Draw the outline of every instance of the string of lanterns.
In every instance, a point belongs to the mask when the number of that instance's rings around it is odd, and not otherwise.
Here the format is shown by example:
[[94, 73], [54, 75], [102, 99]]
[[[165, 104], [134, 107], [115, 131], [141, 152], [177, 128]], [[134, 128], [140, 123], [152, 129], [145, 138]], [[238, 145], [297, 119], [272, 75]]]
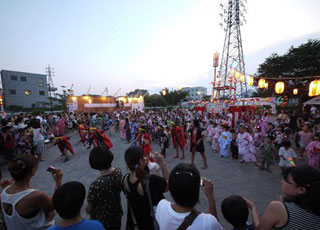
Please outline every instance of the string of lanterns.
[[[311, 97], [320, 95], [320, 80], [312, 80], [309, 86], [309, 91], [308, 95]], [[281, 94], [284, 92], [285, 88], [285, 84], [282, 80], [295, 80], [298, 78], [281, 78], [281, 80], [276, 82], [275, 87], [275, 91], [277, 94]], [[230, 71], [230, 75], [232, 75], [237, 79], [233, 79], [236, 81], [240, 76], [240, 81], [243, 82], [245, 81], [245, 75], [237, 70], [238, 69], [232, 69], [231, 67]], [[258, 82], [258, 88], [262, 89], [263, 88], [268, 88], [269, 84], [264, 78], [260, 78]], [[254, 78], [259, 78], [251, 75], [247, 75], [247, 81], [249, 86], [252, 86], [254, 83]], [[297, 79], [309, 79], [320, 78], [320, 76], [309, 76], [305, 77], [300, 77]], [[297, 95], [299, 91], [296, 87], [292, 90], [293, 95]], [[279, 78], [266, 78], [269, 80], [279, 80]], [[232, 79], [228, 80], [231, 81], [231, 80]], [[233, 77], [228, 77], [231, 78]]]
[[[320, 95], [320, 80], [314, 80], [310, 82], [309, 87], [309, 91], [308, 96], [310, 96], [311, 97]], [[282, 81], [278, 81], [275, 85], [275, 92], [278, 94], [282, 94], [284, 91], [285, 87], [285, 83]], [[261, 88], [268, 88], [268, 84], [263, 78], [258, 80], [258, 87]], [[297, 95], [299, 91], [298, 88], [294, 88], [293, 91], [293, 95]]]

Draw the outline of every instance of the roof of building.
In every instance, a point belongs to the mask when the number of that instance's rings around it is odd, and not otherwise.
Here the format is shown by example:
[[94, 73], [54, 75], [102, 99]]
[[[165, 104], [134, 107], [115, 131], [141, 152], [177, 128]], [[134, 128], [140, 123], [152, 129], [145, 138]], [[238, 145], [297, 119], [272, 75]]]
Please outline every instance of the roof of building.
[[37, 75], [46, 76], [46, 74], [36, 73], [25, 72], [12, 70], [6, 70], [2, 69], [1, 72], [5, 73], [9, 73], [22, 74], [23, 75], [24, 74], [33, 75]]
[[136, 89], [132, 92], [130, 92], [126, 95], [129, 97], [136, 97], [149, 95], [148, 91], [143, 89]]

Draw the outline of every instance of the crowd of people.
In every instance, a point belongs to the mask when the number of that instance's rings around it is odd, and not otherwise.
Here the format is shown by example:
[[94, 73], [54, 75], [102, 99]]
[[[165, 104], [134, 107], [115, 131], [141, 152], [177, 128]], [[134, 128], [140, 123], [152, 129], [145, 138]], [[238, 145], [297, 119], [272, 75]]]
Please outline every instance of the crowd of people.
[[[262, 170], [271, 171], [270, 166], [278, 161], [283, 178], [282, 183], [283, 197], [281, 201], [271, 201], [260, 219], [254, 203], [243, 197], [236, 195], [225, 198], [220, 207], [225, 219], [236, 229], [320, 229], [320, 132], [320, 112], [313, 108], [311, 113], [304, 111], [300, 114], [294, 111], [288, 115], [284, 110], [273, 120], [268, 113], [243, 113], [240, 119], [234, 119], [232, 113], [227, 111], [217, 114], [192, 112], [184, 109], [177, 109], [169, 111], [152, 110], [148, 112], [132, 111], [116, 111], [112, 113], [96, 114], [78, 114], [70, 113], [30, 115], [21, 114], [1, 119], [0, 147], [1, 153], [8, 162], [8, 167], [12, 180], [3, 180], [0, 185], [4, 188], [1, 195], [2, 216], [8, 229], [154, 229], [218, 229], [222, 229], [218, 217], [213, 184], [209, 179], [202, 177], [194, 162], [198, 151], [203, 161], [202, 169], [209, 168], [205, 152], [215, 152], [226, 159], [230, 156], [235, 161], [242, 163], [253, 162]], [[85, 186], [79, 181], [62, 183], [63, 173], [59, 168], [50, 168], [55, 185], [55, 191], [52, 197], [44, 192], [32, 188], [30, 183], [41, 161], [46, 160], [44, 152], [48, 146], [57, 146], [64, 157], [63, 162], [73, 160], [71, 155], [76, 154], [69, 140], [72, 135], [79, 135], [80, 142], [90, 150], [89, 161], [91, 168], [100, 172], [100, 176], [89, 185], [87, 197]], [[109, 137], [118, 134], [122, 140], [130, 144], [123, 157], [130, 173], [123, 175], [120, 168], [112, 165], [113, 159], [113, 144]], [[167, 153], [170, 146], [174, 149], [174, 158], [182, 160], [186, 158], [185, 152], [188, 146], [191, 155], [190, 164], [178, 163], [170, 172], [166, 163]], [[200, 189], [208, 199], [208, 212], [202, 213], [194, 208], [199, 201]], [[121, 226], [123, 213], [121, 202], [121, 191], [125, 195], [127, 202], [127, 220], [125, 226]], [[86, 198], [86, 211], [91, 220], [83, 218], [80, 211]], [[164, 194], [169, 191], [174, 202], [167, 201]], [[153, 152], [152, 144], [159, 144], [160, 152]], [[55, 212], [62, 218], [61, 222], [54, 223]], [[307, 157], [307, 165], [297, 162]], [[252, 225], [248, 221], [250, 209], [252, 213]], [[205, 151], [205, 142], [209, 142], [210, 150]]]

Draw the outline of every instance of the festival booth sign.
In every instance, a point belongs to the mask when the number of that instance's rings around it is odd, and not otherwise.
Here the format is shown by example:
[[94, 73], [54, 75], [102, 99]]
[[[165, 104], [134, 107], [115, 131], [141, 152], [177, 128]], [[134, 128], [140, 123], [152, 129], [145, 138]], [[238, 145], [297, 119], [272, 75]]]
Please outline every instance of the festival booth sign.
[[86, 113], [95, 112], [112, 112], [116, 110], [116, 98], [112, 97], [96, 96], [69, 96], [67, 102], [67, 106], [68, 112], [81, 112], [79, 113], [88, 112]]
[[117, 109], [126, 110], [131, 110], [136, 109], [140, 111], [144, 110], [144, 100], [142, 96], [138, 98], [118, 97], [118, 98], [102, 96], [69, 96], [67, 103], [67, 108], [69, 112], [89, 112], [87, 113], [94, 112], [98, 113], [101, 112], [112, 112]]

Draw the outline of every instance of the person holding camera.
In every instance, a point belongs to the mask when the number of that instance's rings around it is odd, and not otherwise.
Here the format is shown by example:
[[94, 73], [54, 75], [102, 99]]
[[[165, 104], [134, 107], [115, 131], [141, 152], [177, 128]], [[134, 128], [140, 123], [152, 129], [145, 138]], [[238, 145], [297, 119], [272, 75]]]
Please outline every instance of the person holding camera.
[[131, 147], [125, 151], [125, 160], [127, 165], [131, 172], [124, 177], [123, 182], [123, 191], [127, 198], [128, 206], [126, 229], [152, 230], [155, 229], [156, 222], [154, 216], [154, 211], [160, 200], [164, 199], [163, 193], [168, 192], [168, 186], [167, 182], [169, 177], [169, 171], [161, 153], [155, 153], [155, 158], [162, 170], [164, 177], [157, 176], [149, 173], [147, 162], [144, 152], [141, 148], [135, 147]]
[[[156, 212], [156, 219], [160, 225], [160, 230], [174, 230], [178, 229], [180, 230], [184, 229], [195, 230], [221, 230], [222, 228], [217, 219], [217, 214], [213, 190], [213, 183], [209, 180], [205, 178], [200, 178], [200, 174], [197, 168], [191, 164], [178, 164], [171, 172], [169, 178], [169, 190], [174, 200], [174, 204], [164, 199], [159, 202]], [[208, 199], [209, 205], [208, 215], [205, 213], [201, 213], [194, 208], [199, 201], [200, 186]]]
[[[10, 163], [8, 169], [13, 179], [12, 185], [6, 187], [2, 192], [1, 197], [1, 201], [3, 216], [8, 230], [17, 230], [46, 229], [53, 224], [54, 210], [51, 197], [44, 192], [31, 188], [30, 181], [35, 174], [38, 167], [39, 160], [32, 155], [22, 154], [17, 157], [16, 160]], [[61, 184], [63, 174], [60, 169], [56, 169], [52, 174], [57, 189]]]

